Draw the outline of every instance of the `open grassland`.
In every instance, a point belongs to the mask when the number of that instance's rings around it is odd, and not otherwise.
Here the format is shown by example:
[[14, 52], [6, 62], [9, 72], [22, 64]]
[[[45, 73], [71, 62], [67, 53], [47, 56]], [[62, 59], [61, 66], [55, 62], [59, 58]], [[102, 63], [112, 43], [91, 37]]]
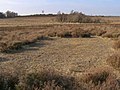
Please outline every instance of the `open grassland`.
[[47, 23], [51, 23], [55, 22], [55, 17], [19, 17], [15, 18], [3, 19], [0, 19], [0, 27], [5, 27], [18, 26], [27, 26], [38, 25]]
[[0, 22], [0, 90], [120, 90], [120, 50], [119, 52], [120, 44], [120, 30], [119, 17], [98, 17], [105, 20], [108, 23], [80, 23], [82, 24], [76, 23], [59, 23], [55, 21], [55, 17], [17, 17], [19, 18], [7, 19], [1, 19]]
[[[50, 17], [44, 16], [41, 17], [37, 16], [38, 17], [35, 16], [33, 17], [22, 17], [12, 18], [4, 19], [0, 19], [0, 27], [6, 27], [21, 26], [32, 26], [39, 25], [43, 24], [41, 25], [45, 24], [49, 24], [60, 23], [56, 21], [56, 16], [48, 16]], [[97, 18], [103, 21], [104, 22], [106, 22], [110, 24], [120, 24], [120, 17], [91, 17], [93, 18]]]

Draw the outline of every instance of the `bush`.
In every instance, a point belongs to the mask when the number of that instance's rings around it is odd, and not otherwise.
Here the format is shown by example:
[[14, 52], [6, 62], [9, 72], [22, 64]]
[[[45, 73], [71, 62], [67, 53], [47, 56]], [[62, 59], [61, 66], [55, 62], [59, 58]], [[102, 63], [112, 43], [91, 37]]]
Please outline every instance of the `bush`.
[[0, 51], [3, 52], [8, 53], [14, 51], [14, 50], [18, 50], [22, 48], [23, 42], [4, 42], [6, 43], [1, 43], [1, 50]]
[[48, 35], [50, 37], [56, 37], [57, 36], [57, 32], [49, 32]]
[[67, 75], [61, 74], [58, 72], [51, 70], [45, 70], [45, 69], [39, 72], [28, 73], [20, 74], [11, 73], [14, 75], [9, 74], [5, 74], [5, 73], [0, 74], [0, 90], [115, 90], [119, 90], [120, 88], [119, 84], [120, 80], [115, 78], [117, 77], [109, 71], [103, 70], [102, 71], [97, 69], [95, 70], [99, 70], [91, 73], [92, 74], [87, 74], [83, 76], [84, 82], [83, 81], [78, 79], [78, 77], [76, 81], [75, 77], [74, 77]]
[[51, 71], [45, 70], [43, 71], [42, 71], [38, 73], [29, 73], [25, 76], [21, 77], [24, 79], [21, 79], [19, 84], [17, 85], [17, 89], [20, 90], [37, 90], [35, 89], [40, 90], [75, 90], [75, 83], [76, 83], [74, 78], [69, 76], [62, 75], [57, 72], [50, 70]]
[[59, 12], [56, 19], [57, 19], [57, 21], [61, 22], [65, 22], [78, 23], [100, 23], [100, 19], [93, 19], [93, 18], [82, 13], [76, 12], [77, 11], [73, 12], [75, 11], [71, 12], [73, 13], [67, 14], [62, 13], [62, 14]]
[[98, 70], [94, 72], [93, 70], [93, 73], [88, 73], [84, 78], [83, 76], [83, 81], [85, 81], [87, 83], [92, 82], [95, 86], [99, 84], [101, 84], [105, 82], [106, 82], [106, 81], [108, 78], [110, 74], [108, 71], [102, 70]]
[[43, 71], [30, 73], [22, 74], [18, 73], [20, 74], [15, 73], [9, 74], [8, 72], [6, 73], [0, 73], [0, 90], [75, 90], [79, 87], [76, 86], [77, 81], [76, 83], [75, 78], [68, 75], [65, 75], [61, 74], [58, 72], [51, 70], [46, 70], [44, 69]]
[[5, 18], [6, 17], [4, 13], [2, 12], [0, 12], [0, 18]]
[[65, 31], [57, 34], [58, 37], [67, 38], [71, 38], [72, 36], [71, 32], [69, 31]]
[[86, 90], [120, 90], [120, 85], [119, 84], [120, 80], [115, 78], [108, 78], [110, 79], [105, 82], [101, 84], [99, 84], [96, 86], [91, 82], [89, 82], [86, 86]]
[[91, 36], [91, 34], [90, 33], [86, 31], [81, 29], [78, 29], [72, 32], [72, 37], [78, 38], [79, 37], [86, 38], [90, 38]]
[[109, 75], [109, 72], [108, 74], [105, 70], [104, 72], [96, 73], [90, 76], [90, 77], [92, 81], [92, 83], [96, 84], [94, 85], [102, 84], [104, 81], [105, 83]]
[[86, 90], [119, 90], [120, 89], [120, 85], [119, 81], [120, 81], [115, 74], [111, 72], [112, 70], [108, 68], [110, 67], [105, 68], [107, 67], [98, 67], [100, 68], [95, 68], [89, 71], [90, 72], [86, 74], [82, 77], [82, 81], [86, 83], [86, 85], [84, 84], [86, 88]]
[[89, 33], [89, 32], [84, 30], [80, 28], [79, 29], [71, 31], [66, 31], [56, 32], [52, 32], [47, 35], [48, 36], [52, 37], [56, 37], [57, 35], [57, 37], [66, 38], [81, 38], [79, 37], [84, 38], [90, 38], [91, 37], [91, 33]]

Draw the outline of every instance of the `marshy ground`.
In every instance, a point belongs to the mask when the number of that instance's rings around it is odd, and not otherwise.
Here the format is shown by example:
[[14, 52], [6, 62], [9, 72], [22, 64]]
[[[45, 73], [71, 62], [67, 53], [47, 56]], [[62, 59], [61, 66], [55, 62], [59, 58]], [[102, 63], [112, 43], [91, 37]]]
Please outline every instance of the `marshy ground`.
[[9, 67], [14, 68], [14, 64], [16, 64], [16, 67], [22, 66], [22, 69], [26, 68], [26, 66], [28, 63], [32, 63], [27, 68], [27, 69], [34, 68], [39, 68], [39, 66], [44, 66], [48, 68], [50, 67], [66, 72], [71, 71], [69, 72], [81, 73], [85, 72], [88, 69], [92, 67], [97, 67], [101, 65], [103, 65], [107, 62], [105, 62], [108, 56], [112, 54], [113, 52], [111, 48], [112, 48], [112, 42], [110, 39], [106, 39], [98, 37], [86, 38], [59, 38], [55, 37], [55, 38], [46, 39], [41, 41], [37, 41], [36, 43], [24, 46], [24, 49], [20, 51], [13, 54], [6, 54], [0, 53], [0, 57], [2, 57], [3, 58], [0, 65], [2, 68], [6, 67], [7, 64], [11, 64], [10, 65]]
[[[35, 82], [39, 83], [39, 79], [43, 78], [39, 75], [36, 82], [36, 77], [32, 76], [34, 77], [27, 78], [27, 74], [29, 77], [29, 72], [34, 74], [39, 73], [44, 76], [43, 79], [48, 79], [54, 78], [53, 72], [49, 78], [49, 71], [45, 77], [46, 73], [45, 69], [51, 70], [55, 70], [57, 73], [66, 74], [62, 76], [66, 79], [61, 79], [61, 76], [58, 75], [56, 81], [62, 83], [61, 85], [68, 88], [72, 87], [72, 85], [67, 85], [67, 84], [77, 82], [72, 80], [65, 77], [70, 77], [77, 79], [81, 84], [81, 82], [85, 85], [87, 84], [86, 89], [70, 89], [72, 90], [110, 90], [111, 85], [116, 90], [120, 90], [119, 82], [120, 74], [119, 72], [120, 58], [115, 56], [109, 62], [108, 57], [109, 57], [119, 51], [115, 49], [117, 45], [117, 49], [120, 47], [118, 43], [113, 48], [114, 40], [119, 40], [120, 36], [120, 21], [119, 17], [101, 17], [102, 19], [110, 21], [106, 23], [82, 23], [78, 24], [74, 23], [61, 23], [55, 22], [55, 17], [18, 17], [20, 18], [6, 19], [0, 20], [0, 50], [3, 50], [0, 53], [0, 79], [2, 83], [0, 83], [1, 86], [5, 83], [7, 88], [9, 83], [6, 84], [9, 80], [15, 80], [10, 78], [14, 75], [18, 82], [13, 84], [16, 89], [16, 84], [22, 88], [26, 85], [27, 89], [23, 90], [37, 90], [35, 89], [28, 89], [28, 86], [32, 83], [33, 87], [37, 83]], [[85, 83], [78, 79], [82, 77], [87, 78]], [[116, 59], [114, 66], [108, 65], [115, 59]], [[96, 86], [95, 83], [103, 82], [100, 85]], [[94, 85], [94, 89], [90, 89], [92, 85]], [[113, 67], [117, 65], [117, 69]], [[88, 83], [86, 83], [92, 81], [90, 85]], [[11, 77], [8, 78], [6, 74]], [[42, 83], [47, 82], [43, 80]], [[55, 89], [58, 90], [63, 90], [63, 89]], [[113, 77], [115, 73], [115, 79]], [[2, 90], [4, 87], [0, 87]], [[27, 81], [32, 80], [28, 83]], [[7, 79], [8, 81], [3, 81]], [[49, 90], [48, 88], [44, 90]], [[65, 86], [64, 83], [67, 83]], [[109, 84], [113, 83], [114, 85]], [[67, 90], [71, 90], [69, 89], [64, 89]], [[22, 90], [24, 89], [19, 89]], [[49, 89], [52, 90], [54, 89]]]

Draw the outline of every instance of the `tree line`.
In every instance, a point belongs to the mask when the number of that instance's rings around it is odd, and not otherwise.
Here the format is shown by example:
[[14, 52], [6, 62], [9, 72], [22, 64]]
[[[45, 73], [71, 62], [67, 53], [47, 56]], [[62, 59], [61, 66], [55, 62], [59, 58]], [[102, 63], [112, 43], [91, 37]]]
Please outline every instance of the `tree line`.
[[18, 16], [18, 13], [10, 11], [8, 11], [4, 13], [2, 12], [0, 12], [0, 18], [13, 18]]
[[81, 12], [79, 12], [72, 10], [69, 14], [61, 13], [60, 10], [57, 14], [57, 21], [61, 22], [65, 22], [76, 23], [100, 23], [101, 22], [100, 19], [96, 19], [91, 17], [91, 16], [86, 15]]

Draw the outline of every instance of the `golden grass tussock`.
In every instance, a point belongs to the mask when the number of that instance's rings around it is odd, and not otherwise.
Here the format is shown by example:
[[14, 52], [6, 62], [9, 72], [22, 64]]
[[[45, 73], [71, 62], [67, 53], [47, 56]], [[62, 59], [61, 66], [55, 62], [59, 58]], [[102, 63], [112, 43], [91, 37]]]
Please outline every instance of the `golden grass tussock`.
[[113, 48], [116, 49], [120, 49], [120, 40], [116, 40], [115, 42], [114, 40]]
[[120, 89], [119, 82], [119, 78], [118, 80], [116, 76], [109, 67], [99, 67], [97, 68], [93, 68], [88, 72], [86, 73], [88, 74], [83, 74], [83, 76], [81, 78], [82, 82], [85, 82], [86, 83], [86, 87], [87, 89], [85, 90], [110, 90], [111, 88], [117, 90], [119, 90]]
[[118, 70], [120, 70], [120, 53], [116, 53], [108, 57], [107, 62], [107, 63], [115, 69]]
[[89, 69], [91, 70], [87, 72], [89, 73], [83, 76], [83, 78], [84, 76], [83, 81], [87, 82], [87, 83], [92, 81], [92, 83], [94, 83], [96, 85], [101, 84], [105, 82], [106, 82], [107, 79], [112, 76], [113, 77], [114, 76], [112, 72], [111, 74], [111, 70], [107, 67], [99, 67], [95, 68]]
[[15, 40], [11, 41], [1, 42], [0, 47], [1, 45], [0, 51], [3, 52], [7, 53], [18, 50], [23, 49], [21, 48], [25, 45], [28, 45], [34, 43], [38, 40], [42, 39], [42, 36], [37, 37], [39, 36], [36, 37], [27, 39], [27, 37], [25, 40], [21, 41], [13, 41]]

